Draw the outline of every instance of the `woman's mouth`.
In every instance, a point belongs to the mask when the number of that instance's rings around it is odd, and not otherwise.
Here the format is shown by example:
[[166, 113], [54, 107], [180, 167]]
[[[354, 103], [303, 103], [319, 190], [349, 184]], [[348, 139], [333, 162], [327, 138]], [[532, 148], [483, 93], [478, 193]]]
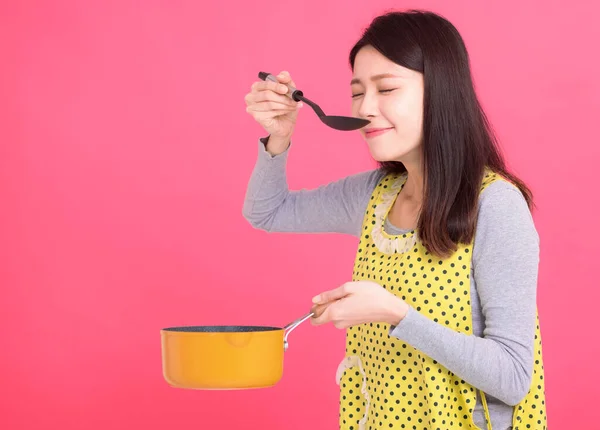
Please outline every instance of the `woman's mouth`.
[[387, 132], [388, 131], [393, 129], [393, 127], [388, 127], [390, 128], [374, 128], [366, 129], [365, 132], [365, 136], [366, 138], [370, 138], [378, 136]]

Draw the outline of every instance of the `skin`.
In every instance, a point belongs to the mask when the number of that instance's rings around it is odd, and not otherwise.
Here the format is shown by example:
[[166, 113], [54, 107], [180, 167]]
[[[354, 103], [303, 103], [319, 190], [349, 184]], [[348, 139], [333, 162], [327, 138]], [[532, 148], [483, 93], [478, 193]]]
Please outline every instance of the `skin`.
[[[391, 209], [389, 216], [391, 223], [400, 228], [415, 229], [423, 197], [422, 125], [424, 84], [422, 74], [403, 67], [389, 60], [369, 45], [361, 49], [356, 57], [351, 86], [352, 96], [352, 112], [354, 116], [371, 120], [370, 124], [359, 131], [368, 145], [372, 157], [378, 161], [401, 161], [408, 171], [407, 181]], [[341, 329], [360, 324], [381, 322], [396, 325], [400, 323], [408, 311], [408, 304], [373, 281], [347, 282], [338, 288], [323, 292], [314, 298], [312, 311], [316, 314], [310, 319], [313, 325], [331, 324]], [[371, 138], [368, 133], [370, 128], [392, 128], [385, 133]]]
[[[360, 131], [368, 146], [372, 157], [378, 161], [401, 161], [406, 168], [408, 175], [406, 183], [394, 203], [389, 214], [390, 221], [399, 228], [412, 229], [416, 227], [423, 196], [422, 122], [424, 85], [423, 75], [392, 62], [370, 46], [365, 46], [356, 56], [351, 84], [352, 100], [352, 112], [354, 116], [367, 119], [372, 122]], [[373, 281], [347, 282], [336, 289], [323, 292], [313, 298], [311, 324], [318, 325], [331, 323], [341, 329], [360, 324], [381, 322], [398, 325], [409, 310], [408, 304]], [[279, 83], [268, 81], [253, 82], [250, 92], [245, 97], [246, 111], [271, 135], [265, 149], [273, 156], [285, 151], [289, 145], [299, 110], [302, 105], [285, 96], [288, 89], [284, 84], [296, 85], [288, 72], [284, 71], [276, 76]], [[378, 136], [368, 136], [369, 128], [391, 128], [387, 132]]]

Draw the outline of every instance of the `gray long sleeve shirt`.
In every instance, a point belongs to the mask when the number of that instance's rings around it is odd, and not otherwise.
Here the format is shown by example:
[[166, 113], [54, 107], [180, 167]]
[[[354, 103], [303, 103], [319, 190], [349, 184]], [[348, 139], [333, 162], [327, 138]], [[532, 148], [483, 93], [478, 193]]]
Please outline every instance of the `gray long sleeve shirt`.
[[[486, 188], [480, 195], [478, 220], [472, 256], [471, 275], [471, 296], [473, 327], [473, 335], [468, 336], [436, 323], [412, 308], [398, 326], [392, 328], [390, 335], [398, 338], [420, 350], [486, 394], [493, 429], [511, 429], [513, 407], [527, 394], [533, 371], [534, 338], [536, 323], [536, 298], [539, 252], [539, 238], [525, 200], [517, 188], [505, 181], [497, 181]], [[258, 144], [258, 157], [249, 181], [243, 208], [244, 217], [256, 228], [271, 232], [316, 233], [341, 233], [360, 237], [363, 218], [372, 193], [384, 173], [376, 169], [352, 175], [314, 189], [290, 190], [287, 183], [286, 166], [290, 148], [274, 157], [265, 150], [266, 139], [259, 139]], [[482, 429], [486, 429], [485, 418], [479, 395], [474, 412], [474, 422]], [[401, 234], [406, 231], [393, 226], [387, 219], [384, 227], [390, 234]]]

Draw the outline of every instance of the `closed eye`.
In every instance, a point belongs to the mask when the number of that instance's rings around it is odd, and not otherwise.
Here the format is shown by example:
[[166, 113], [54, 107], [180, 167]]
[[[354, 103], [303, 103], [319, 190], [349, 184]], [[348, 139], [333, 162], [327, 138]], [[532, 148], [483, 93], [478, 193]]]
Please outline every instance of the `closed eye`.
[[[387, 89], [385, 90], [381, 90], [378, 92], [383, 93], [389, 93], [395, 90], [396, 89]], [[362, 93], [352, 94], [352, 98], [355, 98], [361, 95], [362, 95]]]

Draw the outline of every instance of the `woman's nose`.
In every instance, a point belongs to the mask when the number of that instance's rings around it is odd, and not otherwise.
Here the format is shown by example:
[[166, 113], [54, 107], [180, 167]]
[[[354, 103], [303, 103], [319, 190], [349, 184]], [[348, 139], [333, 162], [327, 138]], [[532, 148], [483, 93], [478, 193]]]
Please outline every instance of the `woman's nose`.
[[375, 116], [378, 114], [378, 106], [376, 97], [373, 95], [364, 94], [361, 98], [358, 103], [359, 104], [357, 113], [359, 117], [363, 118], [367, 118]]

